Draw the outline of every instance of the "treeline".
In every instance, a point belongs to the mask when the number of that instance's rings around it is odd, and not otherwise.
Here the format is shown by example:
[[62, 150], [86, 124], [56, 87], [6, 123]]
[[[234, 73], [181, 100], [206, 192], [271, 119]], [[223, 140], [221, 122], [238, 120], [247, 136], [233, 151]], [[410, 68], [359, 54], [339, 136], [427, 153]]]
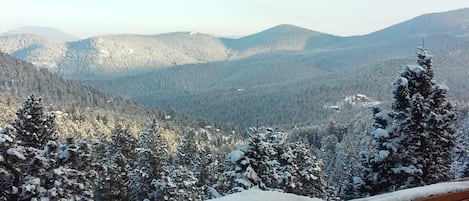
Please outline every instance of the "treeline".
[[[265, 190], [276, 190], [318, 197], [326, 197], [326, 192], [321, 173], [321, 163], [304, 144], [287, 142], [283, 133], [260, 128], [250, 130], [247, 144], [226, 155], [220, 148], [229, 144], [236, 144], [233, 138], [211, 136], [207, 130], [187, 130], [173, 153], [170, 149], [171, 144], [161, 136], [161, 129], [155, 120], [149, 122], [145, 129], [141, 130], [138, 137], [134, 137], [129, 130], [121, 126], [117, 126], [107, 139], [104, 134], [95, 138], [83, 138], [79, 139], [69, 138], [61, 140], [57, 137], [60, 135], [55, 126], [55, 113], [46, 113], [39, 97], [31, 96], [17, 109], [15, 120], [0, 130], [0, 189], [0, 200], [40, 200], [44, 199], [91, 200], [203, 200], [220, 196], [221, 194], [237, 192], [257, 186]], [[226, 156], [229, 160], [225, 161]]]
[[[192, 65], [170, 68], [114, 80], [90, 81], [92, 85], [97, 86], [113, 94], [132, 98], [146, 105], [174, 110], [186, 114], [191, 114], [220, 122], [237, 124], [244, 127], [254, 126], [258, 116], [263, 125], [275, 126], [280, 125], [296, 125], [325, 124], [332, 120], [340, 121], [349, 119], [359, 111], [367, 108], [355, 108], [350, 111], [345, 108], [341, 108], [341, 116], [323, 106], [332, 105], [341, 100], [346, 96], [354, 95], [358, 93], [364, 94], [375, 100], [389, 103], [392, 97], [389, 92], [392, 88], [391, 84], [397, 73], [403, 69], [405, 64], [411, 63], [414, 59], [410, 56], [406, 57], [379, 56], [374, 53], [376, 58], [355, 63], [345, 63], [322, 66], [323, 62], [313, 63], [321, 58], [305, 55], [284, 56], [275, 54], [268, 56], [261, 55], [248, 59], [223, 63], [216, 63], [200, 65]], [[439, 56], [435, 61], [435, 77], [450, 88], [449, 95], [452, 100], [463, 101], [467, 99], [467, 77], [469, 72], [464, 65], [469, 62], [469, 58], [465, 54], [468, 50], [467, 41], [440, 46], [433, 51]], [[342, 62], [343, 58], [351, 55], [339, 55], [336, 62]]]

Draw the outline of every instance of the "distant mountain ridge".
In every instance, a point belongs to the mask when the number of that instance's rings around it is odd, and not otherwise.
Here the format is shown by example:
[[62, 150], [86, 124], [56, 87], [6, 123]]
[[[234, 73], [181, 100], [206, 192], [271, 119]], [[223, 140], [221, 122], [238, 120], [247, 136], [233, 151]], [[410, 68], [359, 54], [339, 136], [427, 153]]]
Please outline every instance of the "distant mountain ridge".
[[151, 69], [172, 66], [242, 59], [255, 55], [283, 51], [302, 51], [308, 46], [312, 37], [319, 37], [325, 34], [290, 25], [280, 25], [255, 34], [237, 39], [218, 38], [210, 35], [192, 32], [178, 32], [154, 35], [135, 35], [131, 34], [98, 36], [82, 40], [66, 42], [29, 34], [0, 36], [0, 50], [18, 58], [32, 63], [40, 67], [45, 67], [66, 77], [72, 78], [81, 77], [96, 77], [112, 75], [135, 70]]
[[61, 31], [51, 27], [41, 26], [24, 26], [26, 27], [22, 27], [11, 30], [0, 34], [0, 36], [17, 35], [21, 35], [25, 34], [30, 35], [37, 35], [48, 38], [56, 40], [67, 41], [73, 41], [78, 40], [78, 38], [69, 34], [65, 33]]
[[[194, 32], [181, 32], [153, 35], [113, 35], [99, 36], [77, 41], [67, 42], [56, 41], [28, 35], [0, 37], [0, 50], [19, 58], [56, 72], [66, 78], [79, 80], [83, 83], [98, 87], [114, 95], [127, 97], [149, 105], [225, 122], [248, 124], [256, 121], [259, 116], [274, 124], [306, 123], [312, 119], [326, 121], [331, 115], [329, 110], [323, 106], [333, 104], [347, 96], [358, 94], [365, 94], [378, 101], [386, 100], [389, 91], [379, 91], [390, 86], [392, 76], [398, 71], [402, 64], [413, 63], [415, 48], [425, 38], [425, 46], [437, 51], [435, 62], [450, 87], [454, 86], [457, 90], [457, 97], [463, 99], [465, 82], [461, 76], [469, 74], [469, 70], [463, 68], [467, 62], [465, 57], [469, 52], [465, 45], [469, 44], [469, 8], [452, 11], [423, 15], [366, 35], [347, 37], [341, 37], [318, 32], [291, 25], [280, 25], [255, 34], [235, 39], [221, 38]], [[346, 118], [344, 110], [335, 118]], [[373, 74], [379, 74], [385, 81], [380, 78], [373, 78]], [[445, 63], [450, 64], [450, 69], [445, 71]], [[451, 79], [445, 74], [452, 75], [456, 79]]]
[[[0, 51], [8, 53], [15, 57], [48, 69], [69, 78], [100, 78], [151, 69], [181, 65], [240, 60], [257, 55], [284, 52], [288, 56], [303, 55], [304, 60], [314, 67], [318, 64], [324, 68], [337, 67], [360, 60], [374, 62], [370, 60], [378, 51], [388, 57], [397, 57], [402, 56], [402, 51], [410, 51], [409, 43], [417, 44], [424, 35], [431, 46], [435, 46], [454, 40], [466, 39], [469, 32], [469, 22], [463, 19], [469, 19], [469, 9], [461, 9], [453, 11], [423, 15], [376, 32], [361, 36], [341, 37], [318, 32], [291, 25], [279, 25], [251, 35], [235, 39], [219, 38], [210, 35], [192, 32], [180, 32], [152, 35], [135, 35], [131, 34], [98, 36], [82, 40], [66, 42], [42, 36], [35, 36], [28, 34], [0, 36]], [[34, 31], [46, 33], [53, 32], [60, 32], [51, 28], [31, 27], [9, 32], [9, 34], [30, 32]], [[340, 60], [330, 63], [336, 55], [347, 54]], [[369, 56], [365, 54], [354, 55], [354, 58], [345, 58], [361, 52], [370, 52]]]

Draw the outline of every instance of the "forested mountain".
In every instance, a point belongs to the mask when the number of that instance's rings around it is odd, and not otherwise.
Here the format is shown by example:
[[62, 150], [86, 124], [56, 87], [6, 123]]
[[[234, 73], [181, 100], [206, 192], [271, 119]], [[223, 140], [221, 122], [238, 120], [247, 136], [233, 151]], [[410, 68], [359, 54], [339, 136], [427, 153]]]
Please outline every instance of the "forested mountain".
[[37, 35], [45, 37], [52, 39], [64, 41], [73, 41], [79, 39], [76, 37], [51, 27], [41, 26], [27, 26], [25, 27], [20, 27], [0, 34], [0, 36], [15, 35], [29, 34], [33, 35]]
[[430, 48], [453, 42], [467, 41], [467, 21], [461, 20], [466, 18], [469, 12], [468, 8], [454, 11], [424, 15], [367, 35], [348, 37], [340, 37], [322, 33], [290, 25], [280, 25], [258, 33], [236, 39], [218, 38], [210, 35], [193, 32], [181, 32], [153, 35], [112, 35], [98, 36], [82, 40], [67, 42], [59, 41], [49, 38], [39, 38], [23, 34], [19, 35], [9, 35], [0, 37], [2, 45], [0, 50], [41, 67], [46, 67], [66, 77], [74, 79], [93, 78], [100, 78], [137, 72], [141, 70], [182, 65], [239, 60], [263, 59], [262, 55], [267, 54], [269, 59], [275, 57], [275, 62], [270, 63], [273, 67], [286, 65], [282, 63], [275, 63], [281, 60], [295, 60], [291, 65], [300, 64], [328, 70], [339, 68], [347, 68], [370, 64], [384, 59], [403, 56], [403, 52], [413, 51], [411, 44], [416, 44], [424, 35]]
[[[442, 80], [451, 88], [451, 97], [462, 101], [466, 96], [458, 90], [464, 90], [466, 70], [460, 66], [466, 62], [467, 24], [468, 9], [423, 15], [379, 31], [362, 36], [340, 37], [317, 32], [290, 25], [280, 25], [252, 35], [236, 39], [218, 38], [205, 34], [184, 32], [154, 35], [112, 35], [95, 37], [83, 40], [59, 44], [48, 41], [26, 40], [24, 45], [11, 42], [4, 46], [14, 56], [32, 62], [47, 64], [57, 72], [67, 78], [78, 79], [84, 84], [96, 86], [114, 95], [127, 97], [148, 105], [244, 126], [255, 124], [259, 115], [261, 122], [270, 125], [290, 125], [328, 122], [332, 119], [347, 117], [344, 113], [356, 114], [356, 109], [366, 111], [366, 107], [345, 107], [346, 97], [363, 94], [374, 101], [388, 101], [390, 87], [389, 83], [395, 73], [401, 70], [403, 65], [412, 63], [413, 53], [425, 35], [425, 46], [431, 48], [439, 57], [435, 59], [435, 72], [446, 72], [440, 75]], [[329, 107], [341, 105], [341, 114], [339, 115]], [[367, 75], [370, 73], [377, 74], [379, 78]]]
[[[368, 112], [367, 107], [347, 109], [341, 107], [341, 115], [326, 107], [336, 105], [346, 97], [358, 94], [364, 94], [374, 100], [383, 102], [389, 100], [391, 88], [390, 82], [394, 79], [396, 73], [402, 70], [405, 65], [415, 62], [412, 58], [414, 51], [410, 51], [407, 57], [392, 59], [386, 59], [372, 64], [329, 72], [324, 70], [301, 64], [287, 64], [296, 60], [275, 60], [275, 56], [270, 55], [269, 59], [257, 59], [198, 65], [190, 65], [159, 70], [140, 75], [132, 76], [110, 80], [102, 80], [86, 81], [92, 85], [97, 86], [113, 94], [133, 98], [146, 104], [202, 116], [225, 122], [234, 122], [253, 126], [258, 116], [261, 117], [261, 121], [269, 125], [284, 124], [292, 124], [326, 123], [333, 119], [348, 118], [344, 113], [356, 113], [356, 109]], [[435, 58], [434, 67], [438, 79], [451, 88], [450, 92], [450, 98], [463, 102], [469, 98], [466, 92], [468, 71], [465, 66], [469, 59], [466, 54], [469, 50], [467, 41], [456, 44], [451, 44], [432, 49], [432, 53], [439, 56]], [[278, 67], [270, 66], [270, 62], [286, 62]]]
[[[11, 57], [4, 53], [0, 53], [0, 107], [4, 114], [0, 118], [0, 125], [11, 121], [15, 114], [16, 109], [23, 98], [33, 94], [41, 96], [48, 110], [55, 112], [61, 137], [95, 137], [102, 134], [109, 135], [116, 126], [123, 126], [134, 134], [140, 131], [145, 125], [148, 120], [154, 118], [161, 121], [160, 124], [164, 132], [164, 137], [173, 143], [170, 148], [174, 148], [183, 133], [190, 129], [202, 129], [207, 126], [212, 127], [213, 131], [206, 131], [216, 133], [212, 140], [223, 138], [234, 131], [238, 132], [237, 128], [224, 126], [199, 118], [179, 114], [172, 111], [166, 112], [144, 106], [128, 99], [110, 96], [99, 90], [91, 87], [82, 86], [72, 81], [66, 80], [44, 69], [40, 69], [33, 65]], [[240, 136], [234, 135], [225, 140], [234, 140]]]

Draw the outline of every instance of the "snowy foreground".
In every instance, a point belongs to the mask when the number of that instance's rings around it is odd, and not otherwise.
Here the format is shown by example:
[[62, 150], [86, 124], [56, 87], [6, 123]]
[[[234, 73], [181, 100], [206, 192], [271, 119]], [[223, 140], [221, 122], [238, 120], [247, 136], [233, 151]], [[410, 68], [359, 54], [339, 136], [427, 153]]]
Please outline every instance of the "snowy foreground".
[[[420, 187], [398, 191], [365, 198], [352, 200], [353, 201], [409, 201], [418, 199], [427, 198], [434, 195], [440, 195], [448, 193], [469, 190], [469, 181], [463, 181], [459, 182], [448, 182], [436, 184]], [[296, 195], [277, 192], [272, 191], [252, 190], [247, 190], [242, 192], [229, 195], [220, 198], [209, 200], [210, 201], [321, 201], [321, 199], [311, 198]]]
[[258, 190], [250, 189], [252, 190], [247, 190], [242, 192], [229, 195], [215, 199], [208, 200], [211, 201], [322, 201], [321, 199], [311, 198], [296, 195], [272, 191], [266, 191]]
[[469, 181], [463, 181], [459, 182], [447, 182], [441, 183], [420, 187], [393, 192], [365, 198], [353, 200], [354, 201], [408, 201], [420, 199], [429, 197], [435, 195], [442, 195], [447, 193], [456, 192], [467, 190], [469, 190]]

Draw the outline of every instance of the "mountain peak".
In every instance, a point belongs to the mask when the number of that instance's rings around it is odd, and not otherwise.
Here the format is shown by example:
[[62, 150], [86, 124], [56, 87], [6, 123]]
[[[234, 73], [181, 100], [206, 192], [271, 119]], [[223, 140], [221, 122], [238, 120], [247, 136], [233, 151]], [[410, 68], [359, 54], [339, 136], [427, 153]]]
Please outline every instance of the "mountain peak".
[[302, 34], [320, 33], [309, 29], [307, 29], [299, 26], [288, 24], [281, 24], [276, 26], [275, 26], [265, 30], [259, 33], [265, 32], [280, 33], [286, 34], [284, 33], [295, 34], [299, 34], [304, 33]]
[[24, 26], [26, 27], [22, 27], [11, 30], [0, 34], [0, 36], [12, 35], [29, 34], [37, 35], [53, 39], [65, 41], [73, 41], [78, 39], [78, 38], [63, 32], [52, 27], [42, 26]]

